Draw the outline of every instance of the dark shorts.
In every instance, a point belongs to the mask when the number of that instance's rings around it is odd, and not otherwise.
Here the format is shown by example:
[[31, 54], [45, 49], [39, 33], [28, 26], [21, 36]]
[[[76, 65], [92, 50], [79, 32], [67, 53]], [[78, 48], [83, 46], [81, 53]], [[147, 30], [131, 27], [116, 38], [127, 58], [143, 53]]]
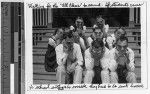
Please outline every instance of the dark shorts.
[[118, 65], [118, 67], [116, 71], [118, 75], [118, 83], [127, 83], [126, 76], [127, 78], [127, 70], [126, 66], [124, 66]]
[[102, 83], [101, 78], [101, 74], [102, 68], [99, 66], [95, 66], [93, 69], [93, 70], [95, 74], [92, 81], [93, 84], [101, 84]]
[[65, 85], [66, 84], [73, 84], [73, 80], [74, 72], [70, 73], [66, 73]]

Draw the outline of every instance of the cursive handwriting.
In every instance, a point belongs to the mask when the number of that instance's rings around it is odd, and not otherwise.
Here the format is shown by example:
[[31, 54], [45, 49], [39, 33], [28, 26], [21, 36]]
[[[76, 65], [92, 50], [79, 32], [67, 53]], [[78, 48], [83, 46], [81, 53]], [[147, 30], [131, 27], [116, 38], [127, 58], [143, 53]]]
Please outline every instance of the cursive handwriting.
[[32, 3], [28, 4], [29, 8], [33, 8], [33, 9], [37, 8], [42, 9], [40, 8], [45, 8], [44, 5], [39, 4], [35, 4]]
[[117, 7], [140, 7], [145, 3], [141, 2], [99, 2], [95, 3], [97, 2], [93, 3], [87, 3], [89, 2], [85, 3], [47, 3], [47, 5], [45, 5], [37, 3], [33, 4], [35, 3], [30, 3], [28, 4], [29, 8], [80, 8], [95, 7], [104, 7], [108, 8]]
[[68, 85], [70, 84], [63, 85], [59, 84], [53, 85], [48, 84], [46, 85], [39, 84], [41, 85], [33, 85], [29, 86], [29, 89], [32, 90], [65, 90], [80, 89], [92, 89], [96, 90], [101, 89], [108, 89], [106, 88], [112, 89], [110, 88], [114, 89], [118, 89], [131, 88], [144, 88], [144, 85], [142, 84], [78, 84]]
[[130, 87], [133, 88], [144, 88], [144, 85], [142, 84], [131, 84]]
[[129, 4], [127, 3], [116, 2], [110, 3], [112, 2], [106, 2], [105, 6], [108, 7], [129, 7]]

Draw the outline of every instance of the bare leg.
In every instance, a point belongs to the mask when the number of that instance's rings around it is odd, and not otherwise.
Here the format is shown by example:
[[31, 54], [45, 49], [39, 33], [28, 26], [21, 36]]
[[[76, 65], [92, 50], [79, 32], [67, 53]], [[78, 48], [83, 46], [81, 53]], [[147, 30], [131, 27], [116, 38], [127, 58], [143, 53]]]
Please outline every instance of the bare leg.
[[65, 68], [64, 66], [58, 66], [56, 75], [57, 83], [60, 84], [65, 84], [65, 77], [66, 73]]
[[127, 75], [126, 79], [128, 83], [137, 83], [136, 78], [136, 76], [134, 72], [128, 72]]
[[101, 75], [102, 83], [110, 83], [109, 71], [104, 69], [104, 70], [101, 71]]
[[87, 70], [85, 75], [84, 82], [86, 84], [91, 84], [94, 76], [94, 74], [93, 70]]
[[74, 79], [73, 83], [76, 84], [81, 84], [82, 78], [82, 72], [83, 70], [81, 66], [77, 65], [75, 70]]

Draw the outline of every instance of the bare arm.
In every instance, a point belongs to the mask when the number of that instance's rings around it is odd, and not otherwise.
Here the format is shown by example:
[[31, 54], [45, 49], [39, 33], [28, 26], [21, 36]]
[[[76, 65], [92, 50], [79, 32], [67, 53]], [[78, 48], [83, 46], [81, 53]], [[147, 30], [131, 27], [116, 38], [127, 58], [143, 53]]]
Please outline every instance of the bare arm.
[[57, 46], [55, 50], [56, 50], [56, 58], [58, 65], [64, 65], [68, 56], [68, 54], [64, 52], [63, 51], [63, 47], [62, 49], [60, 45], [58, 46]]

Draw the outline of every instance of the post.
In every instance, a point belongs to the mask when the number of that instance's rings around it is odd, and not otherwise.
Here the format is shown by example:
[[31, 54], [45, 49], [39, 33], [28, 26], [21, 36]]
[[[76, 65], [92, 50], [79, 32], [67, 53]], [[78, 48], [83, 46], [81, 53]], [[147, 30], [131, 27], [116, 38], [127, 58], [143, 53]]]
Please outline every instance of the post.
[[50, 8], [48, 8], [48, 26], [47, 24], [48, 28], [52, 28], [53, 17], [52, 13], [52, 9]]
[[129, 11], [129, 27], [134, 27], [134, 8], [130, 8]]

